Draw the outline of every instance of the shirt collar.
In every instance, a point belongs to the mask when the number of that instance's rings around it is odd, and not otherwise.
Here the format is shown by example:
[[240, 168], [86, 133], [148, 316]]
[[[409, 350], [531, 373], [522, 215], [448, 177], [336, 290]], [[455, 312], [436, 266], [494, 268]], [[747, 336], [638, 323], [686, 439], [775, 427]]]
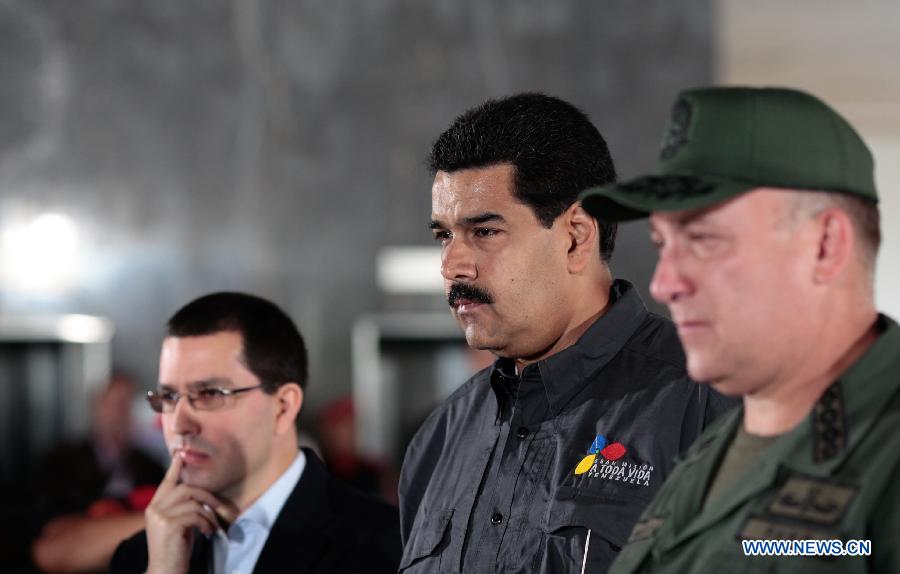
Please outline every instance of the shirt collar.
[[[879, 315], [878, 321], [881, 334], [871, 347], [825, 391], [806, 418], [795, 428], [779, 437], [767, 451], [766, 455], [771, 467], [770, 472], [762, 472], [764, 466], [757, 470], [756, 476], [761, 483], [775, 479], [777, 467], [783, 464], [798, 472], [816, 476], [827, 476], [844, 461], [866, 435], [900, 389], [900, 326], [888, 316]], [[718, 451], [714, 458], [721, 457], [743, 417], [743, 406], [733, 412], [727, 423], [718, 426], [707, 439], [701, 438], [699, 446], [715, 443], [714, 449]], [[702, 448], [691, 448], [695, 456], [699, 458]]]
[[853, 452], [857, 444], [862, 441], [900, 390], [900, 327], [893, 319], [879, 314], [878, 321], [880, 336], [866, 351], [821, 397], [805, 421], [787, 436], [794, 434], [796, 443], [805, 443], [797, 467], [814, 474], [827, 474]]
[[[509, 381], [516, 380], [514, 365], [511, 359], [499, 359], [495, 362], [491, 375], [491, 383], [498, 400], [501, 414], [509, 400], [525, 393], [530, 397], [533, 393], [544, 396], [552, 414], [557, 414], [589, 383], [592, 375], [606, 365], [621, 349], [634, 333], [647, 315], [646, 307], [632, 284], [620, 279], [613, 282], [606, 310], [585, 332], [575, 344], [547, 358], [527, 366], [518, 378], [522, 383], [517, 390]], [[535, 392], [534, 384], [540, 382], [544, 392]], [[524, 387], [532, 387], [527, 392]], [[529, 399], [522, 395], [524, 401]]]
[[754, 465], [752, 473], [725, 490], [715, 504], [706, 507], [699, 513], [710, 478], [718, 468], [743, 418], [743, 406], [723, 416], [692, 445], [682, 464], [697, 465], [688, 487], [676, 491], [672, 496], [674, 527], [677, 533], [666, 546], [672, 548], [734, 511], [737, 506], [783, 479], [785, 470], [807, 476], [827, 478], [853, 453], [900, 391], [900, 327], [888, 317], [880, 315], [878, 320], [881, 334], [876, 341], [823, 395], [803, 422], [791, 431], [778, 437]]
[[269, 532], [278, 515], [300, 478], [306, 465], [305, 455], [300, 449], [293, 462], [271, 486], [248, 508], [238, 517], [235, 523], [252, 522]]

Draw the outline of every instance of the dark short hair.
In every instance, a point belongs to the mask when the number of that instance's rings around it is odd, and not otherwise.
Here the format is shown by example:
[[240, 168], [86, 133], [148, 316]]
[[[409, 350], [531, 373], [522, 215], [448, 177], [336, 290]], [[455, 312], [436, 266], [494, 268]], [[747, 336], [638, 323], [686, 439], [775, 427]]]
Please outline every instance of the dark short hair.
[[291, 318], [275, 304], [263, 298], [238, 292], [217, 292], [195, 299], [177, 311], [168, 321], [167, 335], [173, 337], [184, 337], [210, 335], [221, 332], [235, 332], [241, 334], [243, 345], [243, 363], [259, 379], [264, 391], [270, 394], [283, 384], [293, 381], [304, 388], [308, 379], [307, 354], [302, 336]]
[[[523, 93], [495, 100], [489, 100], [459, 116], [438, 138], [433, 145], [428, 161], [432, 174], [511, 163], [515, 168], [515, 183], [514, 196], [532, 209], [542, 225], [549, 228], [557, 218], [577, 200], [579, 193], [589, 188], [614, 182], [616, 178], [613, 162], [604, 139], [585, 114], [574, 106], [557, 98], [538, 93]], [[615, 223], [600, 222], [600, 250], [602, 261], [608, 262], [613, 253], [617, 228]]]

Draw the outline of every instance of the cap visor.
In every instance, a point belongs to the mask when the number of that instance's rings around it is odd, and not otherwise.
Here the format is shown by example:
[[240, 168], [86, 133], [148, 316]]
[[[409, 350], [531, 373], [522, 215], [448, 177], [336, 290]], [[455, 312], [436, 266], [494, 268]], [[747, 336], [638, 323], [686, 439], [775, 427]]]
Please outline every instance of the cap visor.
[[646, 176], [625, 182], [586, 190], [580, 197], [583, 207], [594, 217], [602, 221], [626, 221], [643, 218], [655, 211], [678, 211], [704, 208], [758, 187], [758, 185], [732, 180], [714, 178], [677, 175]]

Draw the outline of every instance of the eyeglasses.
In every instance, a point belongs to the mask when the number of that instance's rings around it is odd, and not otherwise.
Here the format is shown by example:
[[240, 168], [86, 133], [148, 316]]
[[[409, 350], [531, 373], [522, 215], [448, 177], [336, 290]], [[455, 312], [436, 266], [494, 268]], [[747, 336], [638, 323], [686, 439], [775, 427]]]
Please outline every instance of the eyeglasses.
[[196, 391], [184, 394], [173, 391], [148, 391], [146, 398], [152, 409], [159, 413], [169, 413], [173, 412], [180, 398], [185, 397], [192, 408], [202, 411], [210, 411], [219, 409], [225, 405], [229, 397], [253, 390], [262, 388], [261, 384], [253, 387], [235, 388], [225, 388], [215, 387], [203, 388]]

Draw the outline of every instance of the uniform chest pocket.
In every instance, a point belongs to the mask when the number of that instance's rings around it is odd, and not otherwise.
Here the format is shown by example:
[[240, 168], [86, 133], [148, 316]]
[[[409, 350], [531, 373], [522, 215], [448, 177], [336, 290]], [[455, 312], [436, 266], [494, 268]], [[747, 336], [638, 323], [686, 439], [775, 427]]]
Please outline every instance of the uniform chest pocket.
[[414, 525], [411, 539], [405, 547], [399, 568], [401, 572], [439, 572], [441, 555], [449, 544], [451, 520], [454, 511], [452, 509], [428, 513]]

